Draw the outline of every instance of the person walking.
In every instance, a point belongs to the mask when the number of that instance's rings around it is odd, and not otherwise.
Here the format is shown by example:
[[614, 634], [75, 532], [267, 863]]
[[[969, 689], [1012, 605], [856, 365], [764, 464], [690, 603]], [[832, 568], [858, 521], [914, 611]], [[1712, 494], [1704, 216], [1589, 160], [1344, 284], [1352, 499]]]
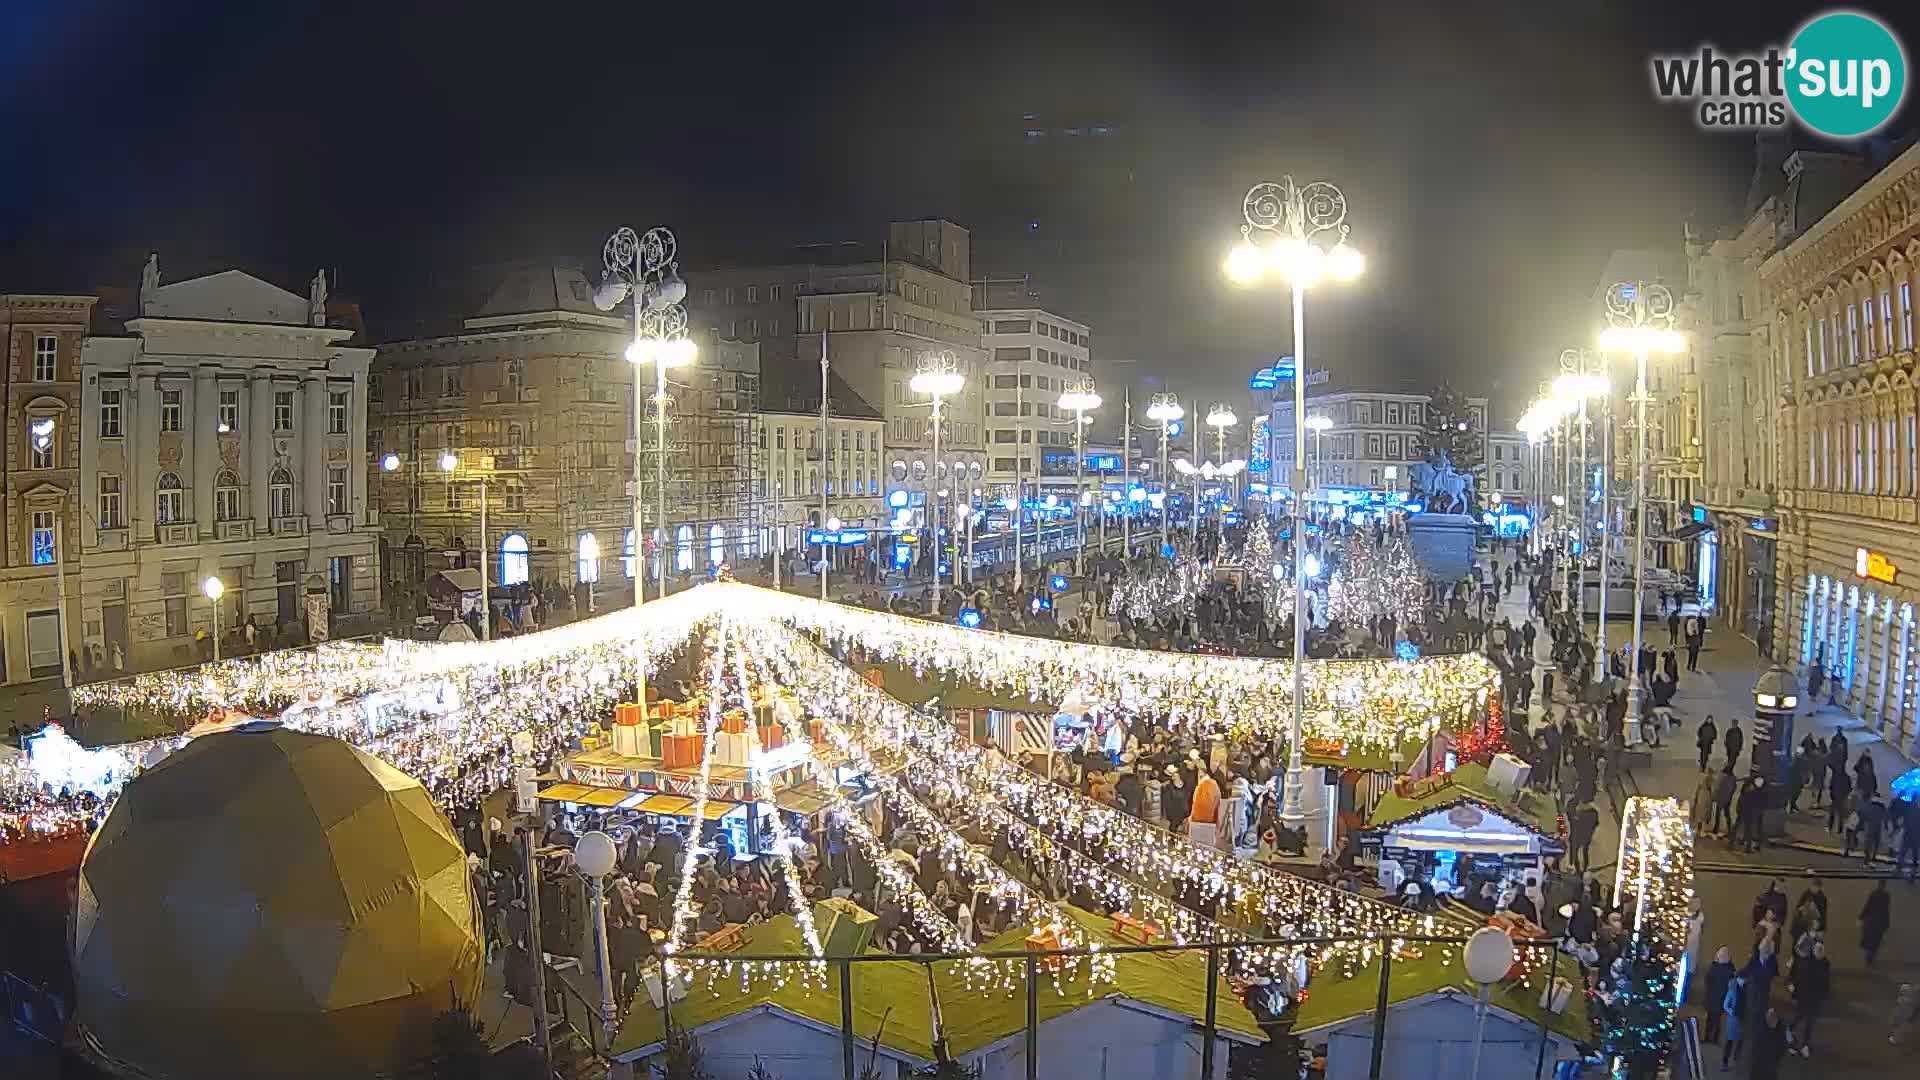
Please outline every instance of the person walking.
[[1751, 1036], [1751, 1057], [1749, 1077], [1753, 1080], [1778, 1080], [1781, 1060], [1794, 1049], [1793, 1029], [1782, 1019], [1777, 1009], [1767, 1005]]
[[1714, 797], [1714, 814], [1710, 829], [1724, 837], [1731, 837], [1734, 821], [1732, 814], [1733, 804], [1738, 785], [1733, 769], [1729, 764], [1718, 775]]
[[1890, 925], [1890, 897], [1885, 878], [1878, 880], [1864, 903], [1859, 916], [1861, 948], [1866, 966], [1870, 968], [1874, 966], [1881, 944]]
[[1799, 802], [1811, 778], [1813, 763], [1804, 746], [1795, 755], [1790, 764], [1787, 791], [1787, 812], [1798, 813], [1800, 809]]
[[1727, 1072], [1742, 1049], [1742, 1028], [1746, 1015], [1748, 990], [1746, 974], [1735, 971], [1718, 1005], [1724, 1021], [1724, 1039], [1721, 1070]]
[[1579, 804], [1569, 818], [1569, 848], [1576, 872], [1585, 874], [1589, 866], [1589, 851], [1599, 820], [1599, 812], [1591, 800]]
[[1667, 620], [1667, 625], [1669, 632], [1669, 646], [1678, 646], [1680, 636], [1681, 622], [1680, 614], [1677, 609], [1669, 613]]
[[1728, 770], [1732, 770], [1738, 767], [1740, 753], [1744, 745], [1745, 737], [1737, 718], [1731, 721], [1724, 734], [1723, 739]]
[[1809, 957], [1796, 962], [1791, 978], [1790, 989], [1795, 1004], [1798, 1039], [1803, 1056], [1810, 1056], [1813, 1028], [1829, 996], [1831, 988], [1831, 967], [1824, 942], [1815, 942]]
[[1844, 767], [1832, 769], [1830, 764], [1829, 802], [1827, 826], [1830, 834], [1839, 834], [1848, 822], [1852, 789], [1852, 782]]
[[1717, 951], [1713, 962], [1706, 971], [1706, 1013], [1703, 1040], [1710, 1045], [1720, 1040], [1728, 1015], [1723, 1006], [1729, 988], [1737, 976], [1737, 970], [1731, 962], [1729, 947], [1721, 946]]
[[1764, 812], [1769, 797], [1764, 776], [1756, 775], [1750, 779], [1740, 797], [1738, 809], [1738, 832], [1736, 843], [1749, 853], [1756, 852], [1760, 845]]
[[1709, 769], [1703, 768], [1700, 772], [1693, 794], [1690, 806], [1690, 823], [1697, 836], [1704, 836], [1710, 829], [1713, 817], [1716, 783], [1716, 775]]
[[1708, 714], [1697, 731], [1697, 744], [1699, 755], [1699, 768], [1704, 771], [1708, 769], [1712, 752], [1720, 734], [1712, 716]]
[[1873, 867], [1880, 849], [1887, 816], [1887, 809], [1884, 803], [1874, 795], [1856, 795], [1859, 836], [1866, 866]]

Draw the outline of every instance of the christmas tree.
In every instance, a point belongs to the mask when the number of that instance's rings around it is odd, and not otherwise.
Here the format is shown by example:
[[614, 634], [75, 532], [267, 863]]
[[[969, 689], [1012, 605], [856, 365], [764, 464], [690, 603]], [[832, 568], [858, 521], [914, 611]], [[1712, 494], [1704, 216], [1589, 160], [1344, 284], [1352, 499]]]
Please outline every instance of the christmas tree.
[[1603, 988], [1595, 994], [1595, 1013], [1598, 1019], [1604, 1054], [1620, 1061], [1624, 1075], [1632, 1080], [1650, 1080], [1657, 1075], [1671, 1045], [1674, 1033], [1674, 961], [1646, 940], [1631, 947], [1615, 964]]

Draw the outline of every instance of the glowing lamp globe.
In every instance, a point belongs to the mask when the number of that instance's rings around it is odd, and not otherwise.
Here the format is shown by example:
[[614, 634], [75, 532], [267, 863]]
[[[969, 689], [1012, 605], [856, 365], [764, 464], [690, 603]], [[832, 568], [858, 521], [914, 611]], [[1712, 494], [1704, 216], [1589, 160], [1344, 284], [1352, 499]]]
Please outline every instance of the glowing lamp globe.
[[1225, 271], [1231, 281], [1241, 284], [1249, 284], [1257, 281], [1267, 270], [1267, 259], [1260, 249], [1249, 242], [1244, 242], [1232, 248], [1226, 260]]
[[1464, 950], [1464, 964], [1469, 977], [1479, 984], [1490, 984], [1502, 980], [1512, 968], [1517, 956], [1511, 937], [1504, 931], [1494, 927], [1482, 927], [1469, 937]]
[[399, 469], [401, 462], [397, 453], [389, 452], [383, 456], [381, 463], [383, 470], [389, 472], [393, 472]]
[[591, 831], [580, 837], [574, 849], [575, 864], [584, 875], [595, 878], [604, 877], [613, 869], [617, 861], [617, 851], [613, 841], [609, 835], [600, 831]]
[[457, 456], [450, 452], [443, 454], [438, 461], [443, 471], [450, 472], [454, 471], [458, 464], [458, 460]]
[[331, 1077], [410, 1073], [432, 1055], [434, 1018], [446, 1010], [473, 1006], [482, 990], [483, 935], [461, 843], [418, 781], [344, 741], [256, 722], [198, 737], [130, 780], [89, 845], [79, 873], [71, 941], [78, 1025], [125, 1072], [158, 1077], [270, 1076]]

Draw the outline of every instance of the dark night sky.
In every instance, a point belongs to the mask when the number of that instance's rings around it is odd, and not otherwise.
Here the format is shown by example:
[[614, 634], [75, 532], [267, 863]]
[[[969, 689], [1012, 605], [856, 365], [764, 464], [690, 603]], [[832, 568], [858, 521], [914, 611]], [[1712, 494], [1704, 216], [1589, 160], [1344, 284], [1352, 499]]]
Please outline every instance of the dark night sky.
[[[1033, 272], [1044, 301], [1094, 325], [1098, 361], [1131, 360], [1185, 394], [1219, 397], [1290, 344], [1283, 292], [1235, 293], [1219, 274], [1248, 185], [1287, 172], [1341, 183], [1370, 272], [1360, 285], [1309, 299], [1309, 357], [1361, 385], [1453, 379], [1516, 409], [1550, 356], [1590, 334], [1592, 294], [1609, 250], [1676, 243], [1682, 221], [1724, 222], [1737, 212], [1751, 165], [1750, 137], [1699, 133], [1685, 107], [1655, 104], [1645, 74], [1649, 51], [1778, 42], [1819, 6], [1756, 3], [1204, 4], [979, 7], [966, 4], [594, 5], [15, 0], [0, 11], [0, 288], [48, 291], [136, 281], [145, 250], [157, 247], [168, 279], [239, 265], [296, 288], [321, 264], [339, 270], [337, 294], [361, 299], [377, 334], [397, 333], [433, 286], [479, 261], [559, 254], [595, 263], [600, 240], [615, 223], [670, 224], [697, 265], [820, 239], [876, 240], [887, 217], [945, 216], [975, 230], [975, 272]], [[1023, 143], [1024, 112], [1045, 128], [1109, 123], [1118, 134], [1063, 147]]]

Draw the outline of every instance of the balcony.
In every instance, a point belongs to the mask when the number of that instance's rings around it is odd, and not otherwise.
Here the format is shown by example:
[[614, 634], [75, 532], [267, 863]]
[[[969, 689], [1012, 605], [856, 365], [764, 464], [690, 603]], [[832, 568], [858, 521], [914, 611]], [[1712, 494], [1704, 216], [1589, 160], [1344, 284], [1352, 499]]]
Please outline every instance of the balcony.
[[270, 522], [270, 531], [272, 535], [302, 535], [308, 532], [307, 516], [303, 514], [272, 518]]
[[123, 525], [109, 527], [102, 527], [97, 530], [97, 548], [102, 551], [123, 551], [129, 548], [129, 530]]
[[254, 521], [248, 517], [243, 519], [216, 521], [215, 526], [215, 539], [219, 541], [244, 541], [253, 539], [254, 529]]
[[342, 535], [352, 532], [353, 520], [350, 514], [340, 513], [342, 514], [328, 514], [325, 518], [325, 527], [327, 534]]
[[155, 525], [155, 542], [162, 545], [172, 546], [189, 545], [197, 542], [197, 532], [192, 522], [180, 522], [176, 521]]
[[618, 405], [622, 403], [621, 395], [614, 388], [599, 386], [595, 386], [584, 389], [577, 399], [579, 403], [602, 405]]

